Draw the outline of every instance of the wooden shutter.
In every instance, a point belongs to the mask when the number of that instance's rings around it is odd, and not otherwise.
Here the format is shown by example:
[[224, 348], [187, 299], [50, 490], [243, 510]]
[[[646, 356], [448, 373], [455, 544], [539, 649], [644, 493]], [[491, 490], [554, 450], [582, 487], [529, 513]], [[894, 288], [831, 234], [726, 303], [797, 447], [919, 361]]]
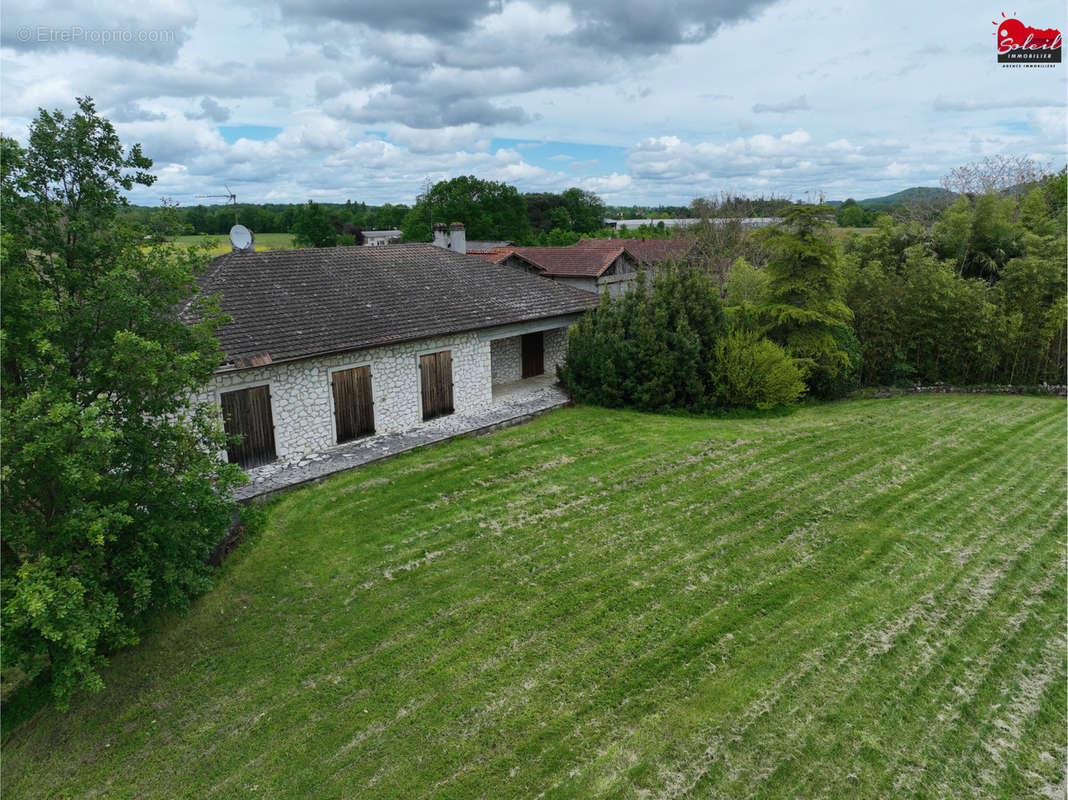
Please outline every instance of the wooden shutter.
[[333, 372], [331, 381], [333, 394], [337, 437], [338, 444], [375, 432], [370, 366], [364, 366]]
[[543, 332], [525, 334], [521, 337], [522, 369], [521, 377], [525, 379], [544, 373], [544, 336]]
[[423, 421], [454, 412], [451, 350], [420, 356], [420, 368]]
[[221, 394], [221, 403], [224, 419], [224, 428], [229, 440], [227, 452], [229, 460], [247, 469], [276, 460], [274, 429], [269, 386], [260, 386]]

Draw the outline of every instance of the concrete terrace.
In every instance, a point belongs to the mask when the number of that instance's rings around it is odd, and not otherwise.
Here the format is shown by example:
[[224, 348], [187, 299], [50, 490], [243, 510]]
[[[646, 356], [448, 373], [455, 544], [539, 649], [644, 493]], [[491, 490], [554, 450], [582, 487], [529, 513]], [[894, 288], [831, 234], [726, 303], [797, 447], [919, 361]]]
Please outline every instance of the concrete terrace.
[[316, 453], [306, 455], [297, 461], [268, 464], [248, 470], [250, 482], [234, 491], [235, 498], [242, 502], [264, 497], [306, 483], [319, 481], [333, 474], [383, 460], [420, 447], [439, 443], [458, 436], [484, 434], [500, 428], [523, 423], [533, 417], [569, 403], [569, 398], [551, 374], [510, 383], [493, 386], [493, 404], [472, 412], [453, 414], [428, 421], [403, 432], [366, 437]]

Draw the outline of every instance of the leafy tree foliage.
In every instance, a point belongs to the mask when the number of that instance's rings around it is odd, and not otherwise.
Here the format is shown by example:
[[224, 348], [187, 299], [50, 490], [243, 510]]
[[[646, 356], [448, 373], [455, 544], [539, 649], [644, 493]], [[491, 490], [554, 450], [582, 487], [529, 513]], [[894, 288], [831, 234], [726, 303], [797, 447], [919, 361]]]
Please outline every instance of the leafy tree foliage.
[[582, 237], [577, 233], [559, 228], [554, 228], [550, 231], [533, 238], [533, 246], [563, 247], [567, 247], [576, 244]]
[[847, 241], [844, 263], [848, 277], [847, 302], [855, 313], [855, 327], [862, 349], [862, 381], [867, 384], [895, 384], [915, 381], [966, 384], [1001, 383], [1026, 384], [1065, 383], [1065, 266], [1066, 260], [1065, 175], [1063, 171], [1018, 198], [990, 194], [957, 199], [928, 232], [918, 226], [881, 221], [872, 235]]
[[302, 207], [295, 217], [291, 230], [295, 245], [299, 247], [315, 247], [319, 248], [336, 246], [338, 242], [338, 233], [325, 208], [321, 205], [309, 200], [306, 206]]
[[[547, 193], [530, 193], [524, 195], [532, 234], [538, 237], [544, 236], [554, 230], [568, 233], [592, 235], [604, 228], [604, 221], [607, 211], [603, 202], [596, 194], [577, 188], [570, 188], [561, 194]], [[534, 243], [541, 244], [541, 239], [534, 239]]]
[[720, 376], [717, 401], [723, 407], [750, 407], [764, 410], [794, 403], [805, 393], [806, 387], [799, 369], [783, 348], [752, 331], [734, 331], [717, 342], [716, 357]]
[[964, 277], [982, 277], [992, 282], [997, 280], [1008, 261], [1023, 254], [1023, 244], [1020, 238], [1021, 231], [1015, 221], [1017, 200], [984, 193], [973, 200], [963, 195], [944, 212], [933, 228], [934, 248], [939, 257], [953, 262], [958, 273]]
[[[213, 408], [187, 401], [207, 381], [220, 360], [213, 332], [222, 321], [216, 305], [194, 295], [194, 271], [204, 260], [184, 250], [150, 246], [118, 218], [124, 190], [152, 184], [151, 162], [137, 145], [124, 150], [112, 126], [98, 116], [90, 99], [80, 99], [74, 115], [42, 111], [30, 127], [28, 150], [9, 139], [2, 140], [3, 271], [0, 351], [4, 464], [1, 483], [4, 514], [0, 583], [4, 663], [47, 678], [57, 704], [64, 706], [76, 690], [101, 687], [100, 671], [110, 650], [136, 642], [145, 616], [167, 609], [181, 610], [208, 585], [207, 556], [231, 519], [230, 489], [240, 474], [216, 456], [225, 443]], [[176, 311], [185, 303], [196, 322], [182, 324]]]
[[[354, 226], [362, 230], [384, 230], [399, 229], [410, 208], [402, 204], [385, 204], [381, 206], [370, 206], [365, 203], [348, 201], [344, 203], [318, 203], [325, 209], [333, 227], [343, 232], [346, 225]], [[239, 221], [257, 233], [292, 233], [292, 226], [304, 208], [304, 204], [261, 204], [239, 203], [236, 208]], [[192, 234], [225, 235], [234, 223], [234, 207], [228, 204], [211, 206], [200, 205], [178, 208], [177, 213], [182, 231]], [[120, 218], [148, 233], [153, 233], [153, 218], [160, 209], [140, 206], [127, 206], [120, 210]]]
[[728, 306], [741, 306], [746, 303], [755, 306], [759, 306], [766, 302], [768, 296], [769, 282], [769, 277], [767, 272], [752, 265], [743, 257], [739, 257], [732, 265], [725, 284]]
[[571, 332], [566, 362], [559, 370], [560, 378], [574, 398], [580, 402], [611, 407], [631, 407], [651, 412], [677, 408], [700, 412], [712, 407], [716, 393], [714, 351], [718, 338], [725, 333], [725, 320], [718, 292], [705, 273], [689, 268], [666, 268], [655, 275], [649, 288], [642, 273], [637, 286], [614, 301], [605, 294], [598, 308], [586, 314]]
[[877, 212], [866, 209], [858, 204], [854, 199], [849, 198], [840, 205], [837, 212], [837, 224], [843, 227], [871, 227], [875, 222], [878, 216]]
[[696, 198], [691, 202], [688, 214], [682, 215], [698, 218], [721, 218], [778, 217], [793, 204], [790, 199], [773, 194], [767, 197], [752, 198], [727, 192], [723, 192], [711, 196]]
[[832, 387], [840, 387], [837, 377], [855, 367], [842, 340], [849, 328], [852, 315], [844, 300], [844, 282], [838, 263], [837, 247], [829, 234], [826, 218], [830, 209], [824, 206], [795, 206], [784, 211], [782, 225], [759, 231], [755, 238], [769, 250], [770, 258], [765, 268], [768, 276], [768, 296], [760, 308], [768, 338], [783, 346], [805, 372], [809, 387], [817, 396], [831, 397]]
[[166, 242], [172, 237], [181, 233], [183, 228], [180, 219], [178, 204], [166, 198], [161, 198], [161, 205], [150, 219], [149, 227], [150, 235], [155, 242]]
[[467, 238], [471, 240], [504, 240], [524, 242], [530, 238], [531, 232], [527, 217], [525, 200], [514, 187], [503, 183], [483, 180], [472, 176], [460, 176], [451, 180], [439, 182], [426, 195], [420, 196], [416, 205], [406, 216], [402, 228], [404, 241], [431, 241], [430, 219], [437, 223], [463, 222], [465, 226]]
[[564, 191], [561, 196], [562, 203], [570, 223], [570, 230], [582, 234], [590, 234], [604, 227], [605, 206], [602, 200], [595, 194], [578, 188], [571, 188]]

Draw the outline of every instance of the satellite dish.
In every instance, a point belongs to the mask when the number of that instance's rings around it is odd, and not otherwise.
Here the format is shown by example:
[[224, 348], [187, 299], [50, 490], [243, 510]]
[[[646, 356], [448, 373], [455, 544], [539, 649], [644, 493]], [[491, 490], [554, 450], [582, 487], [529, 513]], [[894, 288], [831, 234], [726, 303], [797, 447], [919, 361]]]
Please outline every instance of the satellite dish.
[[229, 236], [233, 250], [253, 250], [254, 240], [252, 232], [246, 227], [240, 224], [236, 224], [230, 229]]

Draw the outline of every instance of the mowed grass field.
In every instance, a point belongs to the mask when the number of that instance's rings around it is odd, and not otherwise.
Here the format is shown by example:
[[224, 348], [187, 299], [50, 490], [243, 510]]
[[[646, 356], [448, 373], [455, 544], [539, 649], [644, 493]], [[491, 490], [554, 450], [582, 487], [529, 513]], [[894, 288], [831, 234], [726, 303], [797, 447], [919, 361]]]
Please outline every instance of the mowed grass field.
[[665, 417], [587, 408], [565, 409], [487, 438], [456, 440], [289, 493], [268, 507], [264, 529], [226, 564], [213, 592], [112, 662], [104, 692], [81, 700], [66, 715], [46, 708], [5, 736], [2, 779], [4, 797], [535, 798], [755, 797], [759, 798], [1064, 797], [1066, 749], [1066, 403], [1054, 398], [945, 395], [845, 402], [804, 408], [789, 416], [734, 420]]

